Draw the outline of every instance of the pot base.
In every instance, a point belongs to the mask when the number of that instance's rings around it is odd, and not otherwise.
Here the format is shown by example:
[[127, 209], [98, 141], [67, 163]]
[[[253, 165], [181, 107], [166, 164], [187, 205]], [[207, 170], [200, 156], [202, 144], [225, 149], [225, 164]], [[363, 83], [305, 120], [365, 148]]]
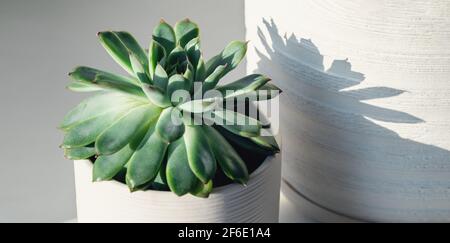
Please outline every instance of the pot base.
[[183, 222], [224, 223], [243, 223], [248, 222], [257, 223], [262, 222], [267, 223], [278, 222], [279, 206], [279, 197], [281, 174], [281, 154], [269, 158], [255, 171], [251, 175], [247, 187], [236, 184], [215, 188], [208, 199], [199, 198], [189, 195], [178, 197], [173, 192], [155, 191], [139, 191], [130, 193], [127, 186], [116, 181], [98, 182], [92, 182], [92, 163], [87, 160], [74, 161], [75, 171], [77, 204], [78, 222]]

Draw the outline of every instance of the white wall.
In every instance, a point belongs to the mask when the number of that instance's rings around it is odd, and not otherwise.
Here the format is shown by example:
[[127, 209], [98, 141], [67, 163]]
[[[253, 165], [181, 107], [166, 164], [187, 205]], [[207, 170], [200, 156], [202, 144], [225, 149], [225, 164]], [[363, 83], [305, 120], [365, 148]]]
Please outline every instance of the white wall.
[[[56, 129], [64, 114], [81, 100], [83, 96], [67, 91], [64, 87], [69, 81], [67, 74], [75, 65], [87, 65], [114, 71], [122, 71], [118, 67], [97, 42], [96, 32], [107, 29], [127, 30], [134, 34], [141, 43], [147, 45], [154, 25], [162, 18], [171, 23], [186, 17], [200, 24], [203, 48], [208, 58], [217, 52], [231, 40], [245, 38], [243, 0], [151, 0], [115, 1], [107, 0], [79, 0], [75, 1], [63, 0], [0, 0], [0, 155], [0, 222], [37, 221], [62, 221], [74, 218], [76, 214], [72, 163], [63, 158], [63, 152], [58, 147], [62, 140], [62, 133]], [[245, 73], [245, 63], [227, 78], [237, 78]]]

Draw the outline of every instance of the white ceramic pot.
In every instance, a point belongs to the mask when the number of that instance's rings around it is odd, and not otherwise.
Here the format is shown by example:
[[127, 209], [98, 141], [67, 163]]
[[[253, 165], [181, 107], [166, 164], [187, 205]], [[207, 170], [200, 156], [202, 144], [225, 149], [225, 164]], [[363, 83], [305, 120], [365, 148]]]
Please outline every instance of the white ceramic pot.
[[209, 198], [205, 199], [187, 195], [180, 197], [171, 192], [155, 191], [141, 191], [130, 193], [126, 185], [115, 181], [99, 182], [92, 183], [92, 163], [87, 160], [74, 161], [75, 174], [78, 222], [199, 222], [203, 223], [214, 222], [234, 223], [247, 222], [278, 222], [281, 167], [280, 155], [268, 158], [260, 167], [251, 174], [247, 187], [236, 184], [232, 184], [214, 189]]
[[246, 0], [246, 20], [247, 38], [253, 46], [248, 53], [248, 72], [258, 71], [269, 75], [279, 87], [283, 89], [281, 119], [283, 130], [283, 177], [286, 195], [297, 204], [300, 209], [319, 221], [356, 220], [365, 221], [450, 222], [450, 47], [450, 0], [425, 1], [419, 0]]

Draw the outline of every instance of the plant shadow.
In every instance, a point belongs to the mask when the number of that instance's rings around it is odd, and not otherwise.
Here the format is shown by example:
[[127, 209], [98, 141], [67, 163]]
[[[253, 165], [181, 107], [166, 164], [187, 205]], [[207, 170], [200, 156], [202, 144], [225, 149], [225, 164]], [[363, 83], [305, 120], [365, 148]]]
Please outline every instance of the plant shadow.
[[[450, 217], [450, 202], [448, 191], [450, 187], [450, 152], [445, 149], [403, 138], [395, 132], [377, 123], [387, 123], [397, 127], [416, 129], [415, 125], [426, 121], [407, 113], [369, 104], [367, 100], [391, 98], [402, 94], [408, 91], [384, 87], [355, 88], [366, 79], [364, 74], [353, 70], [349, 59], [333, 60], [329, 68], [325, 68], [324, 57], [312, 40], [297, 37], [293, 34], [289, 36], [280, 34], [275, 22], [263, 19], [263, 25], [258, 28], [258, 36], [262, 45], [262, 49], [255, 49], [259, 60], [256, 71], [269, 75], [284, 92], [281, 98], [281, 129], [283, 137], [283, 176], [285, 181], [294, 187], [300, 194], [320, 207], [350, 217], [372, 221], [383, 221], [395, 218], [409, 217], [413, 213], [416, 218], [430, 217], [430, 211], [425, 208], [432, 208], [437, 217]], [[436, 193], [444, 190], [447, 193]]]

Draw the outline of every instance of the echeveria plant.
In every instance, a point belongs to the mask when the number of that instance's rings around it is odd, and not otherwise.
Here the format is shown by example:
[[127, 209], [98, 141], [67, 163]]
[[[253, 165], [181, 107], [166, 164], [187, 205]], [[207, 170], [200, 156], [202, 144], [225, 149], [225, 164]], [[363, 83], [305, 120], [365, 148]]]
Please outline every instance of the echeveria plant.
[[[101, 44], [116, 62], [128, 72], [128, 76], [119, 75], [84, 66], [78, 67], [68, 75], [75, 80], [67, 87], [72, 91], [83, 92], [98, 92], [95, 96], [85, 100], [66, 115], [60, 127], [65, 133], [63, 148], [67, 158], [76, 160], [89, 158], [94, 162], [93, 181], [101, 181], [122, 178], [132, 191], [147, 189], [168, 188], [179, 196], [189, 193], [202, 197], [207, 197], [213, 188], [213, 179], [216, 173], [217, 164], [228, 178], [236, 182], [244, 184], [249, 180], [249, 174], [246, 164], [230, 143], [236, 144], [251, 153], [275, 153], [280, 150], [273, 137], [260, 135], [261, 121], [234, 110], [218, 109], [225, 101], [232, 100], [258, 90], [279, 90], [276, 86], [268, 83], [270, 79], [260, 74], [249, 75], [229, 84], [218, 86], [219, 80], [238, 65], [246, 54], [247, 43], [239, 41], [232, 41], [222, 52], [205, 62], [200, 49], [199, 29], [196, 24], [187, 19], [177, 23], [174, 28], [162, 20], [154, 30], [148, 51], [144, 50], [129, 33], [121, 31], [106, 31], [97, 33]], [[216, 123], [195, 124], [195, 116], [201, 114]], [[223, 95], [204, 98], [209, 91]], [[216, 122], [234, 120], [245, 123]], [[201, 83], [200, 88], [196, 87], [197, 82]]]

